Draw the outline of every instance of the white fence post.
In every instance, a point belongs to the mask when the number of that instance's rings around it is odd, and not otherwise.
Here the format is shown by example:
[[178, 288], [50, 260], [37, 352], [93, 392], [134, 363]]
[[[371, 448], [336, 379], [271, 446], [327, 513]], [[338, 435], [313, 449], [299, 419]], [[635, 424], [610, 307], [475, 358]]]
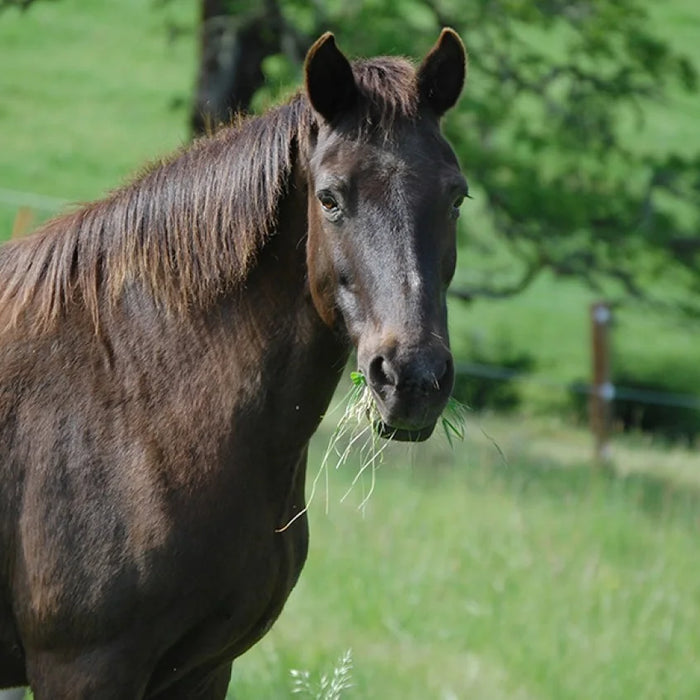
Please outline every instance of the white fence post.
[[602, 465], [610, 461], [611, 454], [610, 439], [612, 410], [611, 403], [614, 397], [614, 387], [611, 382], [610, 369], [610, 354], [609, 331], [612, 319], [612, 313], [608, 304], [604, 302], [595, 302], [590, 306], [591, 326], [592, 360], [592, 382], [589, 403], [589, 416], [591, 429], [594, 437], [594, 456], [597, 464]]

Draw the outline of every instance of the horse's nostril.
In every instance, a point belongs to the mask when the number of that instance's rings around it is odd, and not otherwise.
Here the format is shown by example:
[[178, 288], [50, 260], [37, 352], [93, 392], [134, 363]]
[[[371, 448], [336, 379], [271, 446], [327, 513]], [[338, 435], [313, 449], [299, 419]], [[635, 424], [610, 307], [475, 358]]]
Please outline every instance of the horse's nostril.
[[369, 363], [369, 379], [372, 386], [378, 388], [395, 385], [396, 381], [394, 375], [388, 362], [383, 356], [377, 356]]
[[451, 384], [453, 375], [451, 358], [429, 361], [424, 360], [396, 367], [384, 355], [377, 355], [370, 362], [368, 366], [368, 379], [370, 384], [374, 389], [379, 391], [392, 389], [402, 392], [418, 392], [422, 394], [430, 394], [444, 392]]
[[413, 382], [416, 389], [426, 394], [430, 394], [436, 392], [441, 392], [446, 389], [448, 384], [452, 383], [452, 360], [448, 358], [430, 368], [430, 367], [423, 367], [421, 371], [416, 373]]

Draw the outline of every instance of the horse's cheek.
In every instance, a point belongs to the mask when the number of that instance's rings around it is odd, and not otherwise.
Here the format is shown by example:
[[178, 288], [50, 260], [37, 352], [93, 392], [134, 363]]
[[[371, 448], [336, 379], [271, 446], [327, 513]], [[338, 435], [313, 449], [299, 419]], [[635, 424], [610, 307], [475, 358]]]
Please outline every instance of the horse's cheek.
[[315, 309], [325, 324], [330, 327], [334, 326], [336, 322], [335, 279], [334, 269], [331, 256], [319, 236], [315, 235], [310, 231], [308, 243], [307, 260], [309, 289]]

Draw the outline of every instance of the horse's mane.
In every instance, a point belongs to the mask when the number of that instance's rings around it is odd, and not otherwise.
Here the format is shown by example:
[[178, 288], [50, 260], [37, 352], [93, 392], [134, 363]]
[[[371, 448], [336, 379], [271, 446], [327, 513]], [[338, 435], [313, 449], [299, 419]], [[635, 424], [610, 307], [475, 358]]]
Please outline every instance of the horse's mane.
[[[127, 184], [101, 199], [49, 221], [31, 236], [0, 246], [0, 319], [5, 322], [31, 317], [31, 325], [42, 328], [59, 317], [71, 303], [82, 303], [97, 324], [102, 298], [115, 301], [130, 281], [142, 281], [165, 309], [176, 311], [206, 304], [244, 280], [265, 240], [275, 228], [278, 203], [289, 181], [297, 148], [303, 148], [318, 119], [301, 92], [284, 105], [257, 117], [242, 118], [210, 137], [200, 139], [168, 159], [150, 166]], [[395, 119], [416, 117], [418, 101], [414, 66], [404, 59], [383, 57], [353, 62], [353, 71], [362, 97], [359, 124], [388, 130]]]

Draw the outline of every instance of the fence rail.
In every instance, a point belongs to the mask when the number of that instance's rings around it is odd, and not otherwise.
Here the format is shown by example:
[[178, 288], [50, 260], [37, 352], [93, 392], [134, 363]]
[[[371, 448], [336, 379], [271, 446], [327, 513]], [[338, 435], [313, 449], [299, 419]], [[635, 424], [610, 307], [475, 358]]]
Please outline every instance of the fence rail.
[[[641, 404], [684, 408], [700, 411], [700, 396], [695, 395], [647, 390], [615, 385], [608, 380], [596, 385], [595, 380], [590, 384], [579, 382], [565, 382], [534, 373], [501, 366], [468, 362], [461, 362], [456, 365], [456, 372], [465, 375], [490, 379], [497, 381], [518, 381], [585, 395], [599, 399], [599, 403], [610, 405], [614, 400], [633, 401]], [[0, 204], [16, 207], [28, 208], [50, 214], [69, 205], [71, 201], [66, 199], [0, 187]], [[610, 313], [605, 305], [594, 305], [592, 310], [594, 322], [601, 322], [599, 312], [603, 309]], [[608, 314], [602, 323], [608, 324], [610, 319]], [[593, 355], [601, 351], [593, 347]]]
[[30, 192], [26, 192], [3, 188], [0, 187], [0, 203], [10, 206], [23, 207], [29, 207], [42, 212], [49, 213], [54, 212], [70, 204], [70, 200], [53, 197]]
[[[521, 381], [536, 385], [584, 395], [592, 395], [595, 391], [594, 385], [581, 382], [568, 382], [552, 379], [542, 375], [506, 367], [478, 363], [460, 362], [455, 365], [456, 373], [477, 377], [505, 381]], [[700, 397], [690, 394], [684, 394], [644, 390], [611, 384], [607, 384], [604, 390], [606, 394], [605, 398], [609, 400], [630, 400], [645, 404], [688, 408], [700, 411]]]

